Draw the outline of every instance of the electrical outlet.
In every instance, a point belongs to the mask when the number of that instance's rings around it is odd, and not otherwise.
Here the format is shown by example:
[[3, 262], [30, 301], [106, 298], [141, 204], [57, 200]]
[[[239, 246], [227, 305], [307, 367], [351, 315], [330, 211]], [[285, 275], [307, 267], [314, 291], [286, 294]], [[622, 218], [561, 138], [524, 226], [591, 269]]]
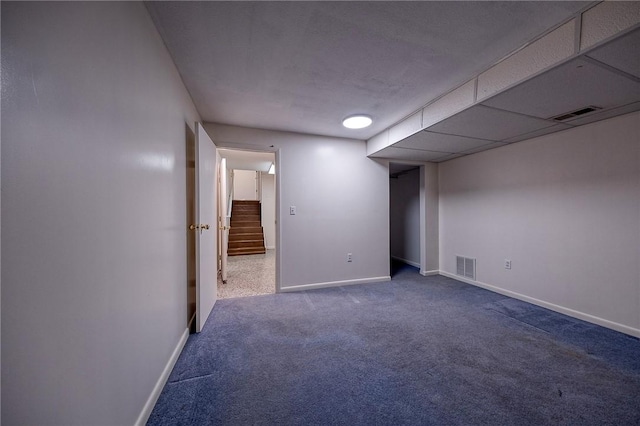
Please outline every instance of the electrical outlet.
[[290, 206], [290, 215], [296, 215], [296, 206]]
[[504, 263], [504, 267], [505, 269], [509, 269], [509, 271], [512, 267], [512, 263], [511, 260], [507, 259], [505, 259]]
[[352, 253], [347, 253], [347, 262], [352, 262], [353, 258], [352, 257]]

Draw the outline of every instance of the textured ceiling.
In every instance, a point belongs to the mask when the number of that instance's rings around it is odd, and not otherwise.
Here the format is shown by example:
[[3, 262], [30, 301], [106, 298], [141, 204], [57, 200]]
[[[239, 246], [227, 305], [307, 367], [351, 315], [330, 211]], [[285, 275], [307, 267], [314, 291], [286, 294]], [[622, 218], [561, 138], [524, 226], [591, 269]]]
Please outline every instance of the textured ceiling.
[[[147, 7], [177, 66], [203, 120], [242, 126], [363, 139], [367, 139], [485, 69], [538, 35], [564, 21], [592, 2], [526, 2], [148, 2]], [[340, 125], [344, 116], [363, 112], [374, 117], [375, 124], [366, 130], [347, 130]]]

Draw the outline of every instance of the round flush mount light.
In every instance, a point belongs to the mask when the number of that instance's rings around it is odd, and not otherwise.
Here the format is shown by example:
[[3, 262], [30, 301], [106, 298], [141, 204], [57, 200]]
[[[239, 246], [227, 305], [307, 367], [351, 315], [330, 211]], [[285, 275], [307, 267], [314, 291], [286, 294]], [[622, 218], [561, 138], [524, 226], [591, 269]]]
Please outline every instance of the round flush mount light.
[[372, 124], [372, 117], [365, 115], [360, 114], [356, 115], [352, 115], [344, 119], [342, 123], [344, 127], [351, 129], [360, 129], [368, 127]]

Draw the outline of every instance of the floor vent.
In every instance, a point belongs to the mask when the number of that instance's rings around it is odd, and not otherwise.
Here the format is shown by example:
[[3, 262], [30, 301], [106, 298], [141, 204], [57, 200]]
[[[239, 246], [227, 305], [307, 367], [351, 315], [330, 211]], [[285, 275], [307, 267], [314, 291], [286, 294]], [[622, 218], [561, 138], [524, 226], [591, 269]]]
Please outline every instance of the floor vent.
[[557, 121], [563, 121], [586, 114], [603, 109], [600, 107], [594, 106], [590, 106], [571, 112], [562, 114], [551, 118], [552, 120]]
[[456, 274], [464, 277], [470, 279], [475, 280], [476, 274], [476, 258], [468, 258], [460, 256], [456, 256]]

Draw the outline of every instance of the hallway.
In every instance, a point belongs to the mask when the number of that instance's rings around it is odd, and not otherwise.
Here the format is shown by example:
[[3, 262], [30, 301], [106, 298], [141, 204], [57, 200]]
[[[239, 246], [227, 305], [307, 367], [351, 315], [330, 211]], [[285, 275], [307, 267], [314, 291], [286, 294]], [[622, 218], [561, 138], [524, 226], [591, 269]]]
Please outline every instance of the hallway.
[[261, 295], [275, 293], [275, 250], [266, 250], [265, 254], [234, 256], [228, 256], [228, 275], [227, 284], [223, 284], [219, 276], [218, 278], [218, 299], [223, 299]]

